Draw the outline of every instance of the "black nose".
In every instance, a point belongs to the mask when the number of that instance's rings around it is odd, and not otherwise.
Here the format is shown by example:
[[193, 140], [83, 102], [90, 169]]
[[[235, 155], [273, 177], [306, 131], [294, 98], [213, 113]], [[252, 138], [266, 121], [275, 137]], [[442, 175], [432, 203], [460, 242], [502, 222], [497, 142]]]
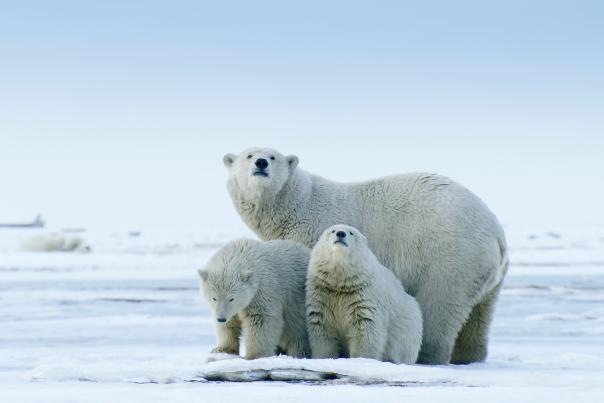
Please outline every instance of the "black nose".
[[338, 231], [336, 234], [337, 237], [340, 238], [344, 238], [346, 237], [346, 233], [343, 231]]
[[263, 158], [259, 158], [261, 159], [257, 159], [255, 163], [256, 167], [260, 169], [264, 169], [268, 167], [269, 164], [267, 160]]
[[226, 318], [217, 318], [217, 321], [221, 323], [222, 323], [226, 322]]

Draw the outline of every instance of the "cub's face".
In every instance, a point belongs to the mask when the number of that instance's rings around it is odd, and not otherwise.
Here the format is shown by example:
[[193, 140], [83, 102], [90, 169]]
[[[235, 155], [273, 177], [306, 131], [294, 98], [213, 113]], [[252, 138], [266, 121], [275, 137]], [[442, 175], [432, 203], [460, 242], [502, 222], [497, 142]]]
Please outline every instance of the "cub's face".
[[364, 252], [368, 247], [366, 238], [360, 231], [353, 227], [347, 225], [339, 224], [328, 228], [324, 231], [316, 245], [319, 249], [319, 253], [325, 258], [346, 259], [350, 259]]
[[253, 285], [253, 275], [250, 271], [241, 273], [236, 276], [227, 278], [224, 272], [215, 273], [204, 270], [199, 270], [201, 294], [206, 298], [212, 310], [218, 325], [223, 325], [230, 320], [239, 312], [248, 307], [255, 294], [255, 288]]
[[269, 148], [248, 148], [238, 155], [231, 154], [227, 154], [223, 157], [223, 161], [229, 172], [229, 186], [233, 186], [240, 191], [253, 196], [260, 196], [265, 194], [276, 195], [283, 187], [296, 168], [298, 163], [298, 158], [292, 155], [288, 156], [284, 156], [277, 151]]

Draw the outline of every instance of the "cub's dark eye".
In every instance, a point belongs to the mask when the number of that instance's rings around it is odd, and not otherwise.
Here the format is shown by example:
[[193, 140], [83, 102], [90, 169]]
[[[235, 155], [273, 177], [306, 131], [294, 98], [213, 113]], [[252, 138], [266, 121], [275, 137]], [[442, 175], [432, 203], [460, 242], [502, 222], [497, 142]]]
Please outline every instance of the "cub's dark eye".
[[272, 160], [275, 160], [275, 157], [274, 156], [270, 156], [271, 161]]
[[331, 233], [335, 233], [335, 229], [334, 231], [333, 229]]
[[353, 232], [350, 232], [350, 235], [354, 235]]
[[252, 157], [252, 156], [250, 153], [247, 157], [247, 159], [251, 159]]
[[229, 301], [229, 302], [233, 302], [234, 300], [234, 298], [230, 298]]
[[216, 298], [212, 298], [211, 297], [212, 301], [216, 301]]

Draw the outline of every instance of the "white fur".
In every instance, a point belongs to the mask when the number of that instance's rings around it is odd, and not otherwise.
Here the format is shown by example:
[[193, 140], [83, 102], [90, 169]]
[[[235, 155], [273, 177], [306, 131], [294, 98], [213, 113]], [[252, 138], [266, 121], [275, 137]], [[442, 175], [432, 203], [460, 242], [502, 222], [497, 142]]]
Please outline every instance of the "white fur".
[[[237, 211], [248, 226], [263, 239], [289, 239], [312, 247], [326, 228], [339, 223], [345, 223], [357, 228], [367, 236], [370, 248], [384, 266], [390, 268], [420, 304], [424, 319], [423, 341], [419, 363], [461, 363], [485, 360], [487, 352], [488, 330], [501, 281], [507, 270], [507, 254], [504, 233], [496, 218], [479, 198], [458, 183], [440, 175], [424, 173], [413, 173], [386, 177], [359, 183], [341, 183], [330, 181], [297, 168], [299, 158], [292, 156], [286, 157], [274, 150], [265, 148], [251, 148], [238, 155], [227, 154], [223, 160], [229, 170], [228, 189]], [[254, 176], [254, 162], [260, 158], [269, 160], [268, 177]]]
[[37, 252], [78, 252], [85, 253], [91, 250], [90, 246], [80, 237], [72, 237], [54, 233], [48, 234], [40, 234], [31, 236], [24, 239], [19, 248], [24, 251]]
[[[305, 296], [305, 284], [310, 250], [301, 244], [281, 240], [266, 242], [261, 242], [249, 239], [241, 239], [229, 243], [217, 252], [210, 260], [205, 269], [200, 271], [202, 293], [206, 298], [214, 314], [218, 339], [218, 345], [211, 352], [220, 353], [239, 354], [239, 346], [242, 330], [245, 330], [246, 358], [250, 359], [270, 356], [282, 352], [295, 357], [308, 357], [310, 353], [306, 329]], [[218, 322], [221, 317], [225, 322]]]
[[[422, 320], [420, 308], [415, 299], [406, 293], [403, 287], [391, 271], [381, 265], [367, 245], [367, 239], [355, 228], [344, 225], [335, 225], [325, 231], [312, 251], [307, 280], [307, 323], [310, 343], [313, 358], [361, 357], [397, 363], [414, 364], [418, 356], [422, 339]], [[338, 233], [344, 233], [346, 238], [339, 238]]]

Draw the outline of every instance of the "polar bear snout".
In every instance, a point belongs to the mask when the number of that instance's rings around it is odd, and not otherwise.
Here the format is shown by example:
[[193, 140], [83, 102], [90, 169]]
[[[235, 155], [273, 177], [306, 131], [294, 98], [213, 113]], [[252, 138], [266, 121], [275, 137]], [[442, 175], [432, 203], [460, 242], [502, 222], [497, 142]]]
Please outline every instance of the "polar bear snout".
[[345, 231], [338, 231], [335, 233], [336, 239], [334, 242], [334, 244], [341, 244], [347, 247], [348, 245], [346, 241], [345, 240], [346, 236], [347, 236]]
[[345, 247], [347, 247], [349, 246], [347, 242], [344, 239], [346, 238], [342, 237], [336, 236], [336, 240], [332, 243], [335, 245], [341, 245]]
[[269, 166], [269, 162], [264, 158], [259, 158], [254, 162], [255, 168], [253, 172], [253, 176], [257, 176], [268, 177], [268, 173], [267, 169]]
[[264, 170], [265, 169], [269, 166], [269, 164], [267, 160], [263, 158], [260, 158], [255, 161], [255, 166], [260, 169]]

